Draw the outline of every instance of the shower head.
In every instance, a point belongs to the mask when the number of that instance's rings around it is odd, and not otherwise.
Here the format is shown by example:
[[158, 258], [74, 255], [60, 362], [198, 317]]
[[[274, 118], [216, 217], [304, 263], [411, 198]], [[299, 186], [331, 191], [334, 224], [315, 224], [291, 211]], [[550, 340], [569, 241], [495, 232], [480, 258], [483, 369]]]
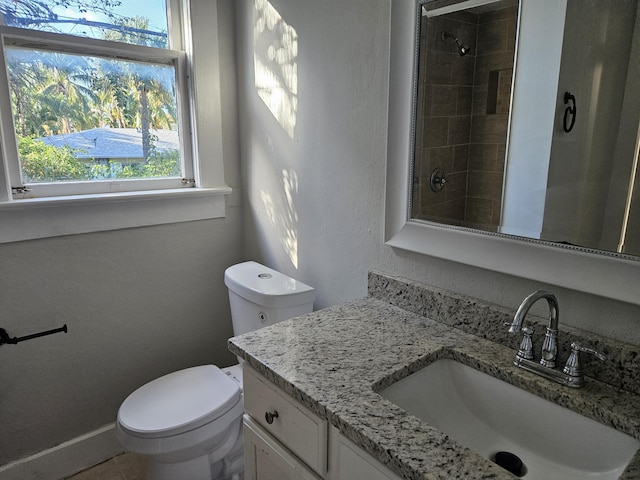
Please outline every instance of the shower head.
[[448, 32], [441, 32], [441, 38], [444, 42], [449, 39], [453, 40], [456, 44], [458, 48], [458, 52], [460, 56], [464, 56], [472, 50], [468, 45], [466, 45], [454, 35]]
[[463, 44], [459, 44], [458, 47], [459, 54], [460, 56], [464, 56], [465, 55], [471, 51], [471, 49], [470, 47]]

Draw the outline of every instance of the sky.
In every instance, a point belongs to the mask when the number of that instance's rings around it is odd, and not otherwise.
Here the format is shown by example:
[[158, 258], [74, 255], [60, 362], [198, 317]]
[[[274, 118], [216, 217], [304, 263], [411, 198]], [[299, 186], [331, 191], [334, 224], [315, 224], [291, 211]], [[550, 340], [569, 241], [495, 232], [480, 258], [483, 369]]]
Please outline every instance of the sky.
[[151, 26], [156, 30], [166, 30], [166, 5], [165, 0], [122, 0], [123, 5], [116, 9], [115, 8], [115, 13], [125, 16], [142, 16], [149, 18]]
[[[139, 16], [149, 18], [151, 30], [158, 31], [166, 31], [167, 29], [165, 0], [121, 0], [122, 5], [113, 9], [113, 13], [126, 17], [132, 17]], [[54, 10], [60, 17], [75, 18], [82, 18], [92, 21], [110, 22], [108, 18], [102, 14], [89, 11], [80, 13], [76, 10], [69, 8], [55, 7]], [[86, 29], [86, 27], [70, 27], [73, 28], [81, 28]]]

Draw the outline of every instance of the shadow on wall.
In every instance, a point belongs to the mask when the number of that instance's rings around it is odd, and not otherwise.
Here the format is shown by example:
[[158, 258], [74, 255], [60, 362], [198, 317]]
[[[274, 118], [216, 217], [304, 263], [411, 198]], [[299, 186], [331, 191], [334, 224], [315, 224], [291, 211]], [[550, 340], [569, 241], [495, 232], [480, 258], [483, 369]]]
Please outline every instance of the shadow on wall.
[[260, 195], [262, 202], [270, 222], [280, 233], [279, 237], [281, 245], [294, 267], [298, 269], [298, 217], [294, 201], [294, 197], [298, 192], [298, 176], [296, 172], [290, 169], [283, 169], [280, 183], [283, 190], [284, 196], [278, 203], [267, 189], [261, 189]]
[[[254, 46], [254, 64], [255, 86], [259, 97], [288, 136], [293, 139], [297, 121], [298, 103], [298, 82], [297, 71], [298, 35], [295, 29], [284, 21], [281, 15], [268, 0], [254, 0], [254, 24], [253, 28]], [[265, 216], [278, 233], [278, 242], [294, 267], [298, 269], [298, 217], [294, 200], [298, 192], [298, 173], [290, 168], [283, 168], [277, 181], [279, 187], [276, 192], [269, 188], [260, 188], [260, 201], [264, 209], [261, 216]]]
[[297, 118], [298, 101], [297, 94], [297, 70], [298, 36], [296, 30], [285, 22], [275, 8], [266, 0], [255, 0], [254, 49], [254, 63], [255, 85], [259, 96], [275, 118], [289, 136], [293, 139]]

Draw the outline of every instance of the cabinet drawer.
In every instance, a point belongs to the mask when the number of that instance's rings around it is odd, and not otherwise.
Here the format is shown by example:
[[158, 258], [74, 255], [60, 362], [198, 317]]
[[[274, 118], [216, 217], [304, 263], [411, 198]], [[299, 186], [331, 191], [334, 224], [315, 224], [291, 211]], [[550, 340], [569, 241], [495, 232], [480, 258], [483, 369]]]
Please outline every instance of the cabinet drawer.
[[250, 368], [245, 366], [243, 378], [245, 411], [261, 426], [283, 444], [314, 471], [323, 476], [327, 469], [327, 421], [318, 416], [273, 385], [266, 379]]

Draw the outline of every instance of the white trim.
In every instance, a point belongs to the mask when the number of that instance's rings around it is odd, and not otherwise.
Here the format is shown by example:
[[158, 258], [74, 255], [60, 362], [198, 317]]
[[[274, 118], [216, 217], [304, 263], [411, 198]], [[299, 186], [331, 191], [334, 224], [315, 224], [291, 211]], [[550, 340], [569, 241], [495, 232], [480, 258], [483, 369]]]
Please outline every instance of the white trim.
[[193, 188], [191, 184], [185, 184], [183, 178], [144, 178], [140, 179], [120, 178], [88, 181], [76, 181], [24, 184], [26, 190], [22, 193], [13, 193], [13, 200], [19, 201], [38, 198], [50, 200], [54, 197], [64, 197], [116, 193], [135, 192], [170, 189]]
[[409, 182], [413, 101], [414, 55], [415, 28], [407, 28], [417, 24], [418, 9], [416, 0], [393, 0], [392, 5], [387, 175], [385, 217], [385, 241], [389, 246], [507, 274], [555, 285], [630, 303], [640, 305], [637, 280], [640, 276], [640, 261], [634, 258], [577, 248], [556, 246], [548, 243], [448, 227], [426, 222], [418, 222], [408, 219]]
[[[206, 0], [190, 0], [190, 16], [184, 18], [190, 22], [190, 28], [184, 27], [186, 32], [192, 37], [187, 36], [187, 58], [191, 61], [190, 70], [192, 74], [190, 106], [192, 135], [194, 155], [197, 160], [194, 164], [194, 177], [199, 181], [198, 185], [204, 187], [215, 187], [214, 180], [224, 178], [223, 151], [223, 130], [220, 46], [218, 35], [218, 2]], [[205, 162], [201, 159], [210, 157], [217, 161]]]
[[442, 7], [436, 8], [431, 10], [427, 10], [428, 4], [424, 5], [423, 12], [424, 16], [431, 17], [439, 16], [458, 11], [472, 8], [476, 7], [481, 6], [499, 1], [500, 0], [467, 0], [462, 2], [456, 3]]
[[98, 464], [123, 452], [124, 450], [117, 441], [115, 435], [115, 424], [111, 423], [105, 426], [61, 444], [57, 446], [0, 467], [0, 477], [4, 480], [23, 480], [29, 478], [44, 480], [56, 480], [64, 478]]
[[0, 203], [0, 243], [4, 243], [49, 237], [181, 222], [225, 217], [225, 196], [233, 192], [228, 186], [220, 188], [198, 188], [89, 195], [31, 199]]
[[171, 65], [179, 58], [185, 55], [183, 51], [119, 42], [98, 39], [67, 34], [41, 31], [25, 28], [11, 27], [0, 25], [0, 36], [5, 46], [20, 47], [31, 49], [70, 54], [101, 57], [111, 59], [129, 61], [136, 61], [144, 63]]

